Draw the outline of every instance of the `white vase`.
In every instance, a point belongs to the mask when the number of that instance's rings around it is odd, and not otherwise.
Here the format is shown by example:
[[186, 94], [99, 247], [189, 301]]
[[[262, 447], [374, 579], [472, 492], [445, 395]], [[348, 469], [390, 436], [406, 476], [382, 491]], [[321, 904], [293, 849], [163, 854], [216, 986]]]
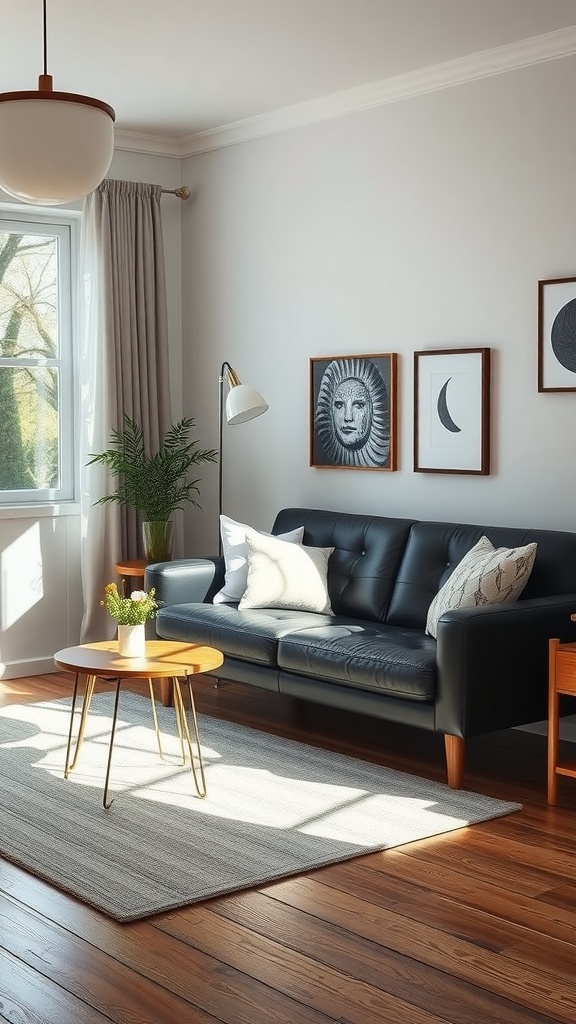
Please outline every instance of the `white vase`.
[[118, 625], [118, 651], [120, 656], [128, 658], [141, 658], [145, 657], [146, 650], [145, 645], [145, 624], [138, 624], [136, 625]]

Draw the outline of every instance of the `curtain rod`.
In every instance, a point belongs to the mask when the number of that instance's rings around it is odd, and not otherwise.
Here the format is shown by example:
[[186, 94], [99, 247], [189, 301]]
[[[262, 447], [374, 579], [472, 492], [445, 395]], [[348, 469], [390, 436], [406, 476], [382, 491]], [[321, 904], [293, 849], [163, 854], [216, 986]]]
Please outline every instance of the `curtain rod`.
[[190, 198], [191, 192], [188, 186], [182, 186], [175, 189], [162, 189], [162, 194], [172, 194], [178, 196], [182, 200], [186, 200]]

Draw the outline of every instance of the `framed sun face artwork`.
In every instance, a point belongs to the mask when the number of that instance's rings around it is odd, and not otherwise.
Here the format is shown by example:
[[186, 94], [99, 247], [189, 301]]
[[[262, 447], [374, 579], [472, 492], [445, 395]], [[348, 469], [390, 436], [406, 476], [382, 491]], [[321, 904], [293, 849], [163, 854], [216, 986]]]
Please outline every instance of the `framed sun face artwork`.
[[419, 472], [472, 474], [487, 475], [490, 471], [490, 348], [472, 349], [428, 350], [414, 353], [414, 471]]
[[396, 379], [397, 357], [395, 353], [386, 354], [314, 357], [310, 361], [310, 466], [317, 468], [338, 468], [387, 471], [396, 469]]
[[576, 391], [576, 278], [562, 278], [538, 281], [538, 392], [553, 392]]

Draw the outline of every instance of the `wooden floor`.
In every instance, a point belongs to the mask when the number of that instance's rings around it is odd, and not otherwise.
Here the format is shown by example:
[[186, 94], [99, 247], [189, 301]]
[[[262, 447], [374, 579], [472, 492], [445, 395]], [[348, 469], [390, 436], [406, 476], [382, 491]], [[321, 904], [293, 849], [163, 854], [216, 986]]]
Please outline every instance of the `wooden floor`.
[[[122, 926], [0, 859], [0, 1020], [18, 1024], [94, 1024], [101, 1022], [168, 1024], [329, 1024], [429, 1024], [447, 1021], [456, 1024], [539, 1024], [576, 1022], [576, 780], [561, 779], [559, 807], [548, 808], [545, 801], [545, 738], [513, 730], [469, 742], [465, 788], [524, 803], [522, 812], [441, 837], [357, 859], [263, 887]], [[289, 699], [230, 684], [216, 689], [209, 680], [199, 680], [195, 688], [199, 709], [426, 776], [443, 779], [443, 745], [441, 738], [316, 707], [304, 708]], [[53, 697], [70, 691], [70, 679], [64, 673], [0, 682], [0, 704]]]

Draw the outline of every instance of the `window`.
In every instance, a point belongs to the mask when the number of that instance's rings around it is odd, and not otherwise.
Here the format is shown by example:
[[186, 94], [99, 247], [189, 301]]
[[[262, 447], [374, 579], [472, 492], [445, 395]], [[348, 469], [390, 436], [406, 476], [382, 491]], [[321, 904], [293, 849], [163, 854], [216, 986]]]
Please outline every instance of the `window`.
[[72, 334], [74, 273], [77, 219], [70, 215], [36, 214], [0, 209], [0, 506], [69, 501], [74, 498], [74, 445], [73, 434], [74, 382]]

